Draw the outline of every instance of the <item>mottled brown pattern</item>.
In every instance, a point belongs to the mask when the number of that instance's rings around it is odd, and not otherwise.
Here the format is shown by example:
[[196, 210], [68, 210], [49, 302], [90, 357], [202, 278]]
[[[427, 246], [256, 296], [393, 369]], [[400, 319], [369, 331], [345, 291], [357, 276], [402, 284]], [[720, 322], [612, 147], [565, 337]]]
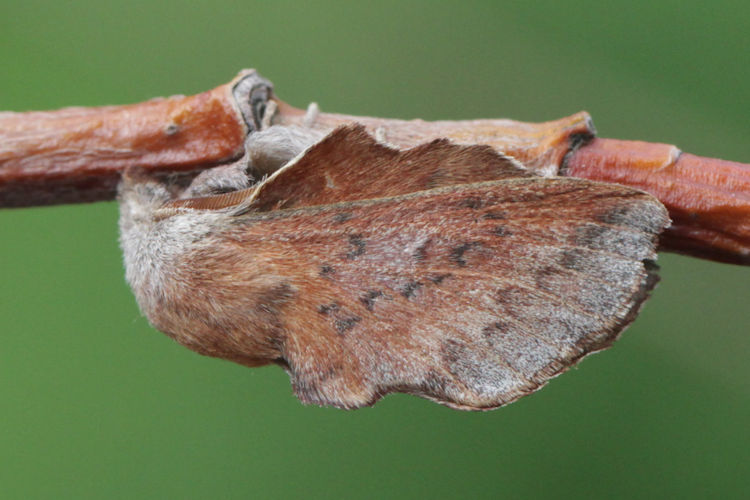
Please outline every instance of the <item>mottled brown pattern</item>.
[[[193, 227], [190, 242], [178, 257], [157, 256], [154, 266], [165, 269], [162, 289], [137, 279], [139, 263], [129, 264], [129, 276], [143, 309], [154, 324], [194, 350], [250, 364], [277, 363], [288, 371], [295, 392], [303, 402], [353, 408], [372, 404], [390, 391], [407, 392], [459, 409], [492, 409], [531, 393], [586, 355], [609, 346], [636, 315], [655, 282], [654, 266], [656, 237], [668, 222], [664, 208], [649, 195], [619, 186], [574, 179], [529, 177], [484, 147], [455, 146], [441, 140], [400, 154], [377, 144], [359, 128], [340, 129], [256, 190], [237, 211], [184, 210], [158, 222], [163, 229]], [[439, 167], [443, 184], [430, 190]], [[124, 215], [129, 213], [127, 190], [122, 194]]]

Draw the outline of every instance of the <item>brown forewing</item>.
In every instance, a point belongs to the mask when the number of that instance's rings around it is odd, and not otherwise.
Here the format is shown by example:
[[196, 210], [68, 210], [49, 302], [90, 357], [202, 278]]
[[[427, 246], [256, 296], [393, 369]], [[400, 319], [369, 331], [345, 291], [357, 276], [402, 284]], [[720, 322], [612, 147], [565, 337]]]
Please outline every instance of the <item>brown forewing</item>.
[[322, 205], [346, 201], [391, 197], [440, 187], [508, 178], [531, 176], [514, 160], [497, 153], [489, 146], [458, 146], [444, 139], [438, 139], [403, 152], [378, 143], [360, 124], [336, 129], [297, 160], [260, 185], [254, 194], [251, 208], [260, 211]]

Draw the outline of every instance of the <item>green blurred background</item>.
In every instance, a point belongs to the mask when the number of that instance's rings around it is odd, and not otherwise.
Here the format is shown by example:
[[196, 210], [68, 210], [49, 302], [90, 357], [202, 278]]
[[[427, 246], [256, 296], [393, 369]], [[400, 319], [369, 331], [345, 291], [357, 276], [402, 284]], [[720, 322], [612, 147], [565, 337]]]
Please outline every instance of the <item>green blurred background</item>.
[[[414, 397], [390, 395], [373, 408], [351, 412], [303, 406], [292, 396], [287, 377], [279, 368], [250, 369], [193, 354], [152, 329], [140, 315], [124, 280], [117, 240], [115, 203], [0, 211], [0, 497], [5, 498], [379, 498], [442, 497], [745, 498], [750, 481], [750, 312], [750, 269], [667, 255], [661, 257], [662, 283], [640, 317], [613, 349], [592, 357], [539, 392], [508, 407], [488, 413], [460, 413]], [[0, 8], [0, 109], [21, 110], [136, 102], [160, 95], [197, 93], [230, 80], [240, 68], [255, 67], [274, 82], [281, 98], [302, 108], [313, 99], [326, 111], [406, 118], [443, 119], [503, 117], [532, 121], [554, 119], [584, 109], [592, 113], [601, 136], [673, 143], [696, 154], [749, 162], [750, 3], [737, 1], [629, 1], [617, 6], [609, 2], [435, 2], [317, 3], [197, 1], [105, 3], [107, 2], [5, 1]]]

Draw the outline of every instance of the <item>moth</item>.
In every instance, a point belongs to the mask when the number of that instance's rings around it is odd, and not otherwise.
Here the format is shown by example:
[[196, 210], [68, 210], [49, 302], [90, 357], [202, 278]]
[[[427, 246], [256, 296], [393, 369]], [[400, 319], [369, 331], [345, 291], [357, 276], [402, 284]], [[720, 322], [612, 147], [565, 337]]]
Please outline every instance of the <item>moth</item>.
[[439, 139], [402, 152], [379, 142], [358, 125], [340, 127], [324, 138], [274, 126], [252, 135], [244, 158], [232, 165], [206, 171], [185, 187], [130, 168], [119, 187], [121, 241], [127, 277], [142, 311], [154, 326], [193, 351], [250, 366], [277, 364], [289, 374], [294, 392], [302, 402], [350, 409], [371, 405], [390, 392], [410, 393], [463, 411], [497, 408], [535, 391], [587, 355], [609, 347], [635, 317], [657, 281], [655, 261], [658, 234], [670, 223], [665, 208], [653, 197], [636, 189], [573, 178], [544, 178], [531, 175], [518, 162], [485, 146], [461, 146]]

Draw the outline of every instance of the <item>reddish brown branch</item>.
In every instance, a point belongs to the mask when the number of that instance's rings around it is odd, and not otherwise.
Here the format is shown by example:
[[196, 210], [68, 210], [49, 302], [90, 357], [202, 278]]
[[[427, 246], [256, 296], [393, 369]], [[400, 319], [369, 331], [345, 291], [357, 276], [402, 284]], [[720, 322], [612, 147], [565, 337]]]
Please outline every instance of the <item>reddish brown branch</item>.
[[170, 173], [209, 168], [241, 155], [247, 129], [232, 99], [230, 83], [190, 97], [177, 96], [130, 105], [89, 108], [77, 107], [45, 112], [0, 113], [0, 206], [9, 207], [87, 202], [114, 199], [116, 187], [122, 171], [129, 166], [138, 165], [148, 169]]
[[675, 146], [663, 144], [597, 138], [571, 154], [566, 163], [566, 175], [628, 185], [648, 192], [657, 197], [668, 208], [673, 224], [661, 238], [660, 243], [664, 249], [720, 261], [750, 265], [750, 165], [681, 153]]
[[[313, 117], [272, 97], [277, 109], [272, 124], [304, 126], [326, 132], [344, 123], [361, 122], [380, 139], [404, 149], [432, 139], [446, 137], [461, 144], [487, 144], [523, 163], [526, 167], [542, 175], [568, 175], [632, 186], [652, 193], [668, 207], [674, 224], [662, 238], [662, 248], [715, 260], [745, 264], [750, 264], [750, 165], [682, 154], [672, 145], [595, 138], [589, 115], [583, 112], [557, 121], [535, 124], [503, 120], [483, 120], [426, 122], [419, 120], [408, 121], [321, 113]], [[243, 72], [232, 82], [195, 96], [158, 99], [134, 105], [93, 108], [69, 108], [50, 112], [0, 113], [0, 207], [25, 206], [82, 202], [113, 199], [120, 172], [133, 164], [164, 174], [193, 172], [231, 161], [243, 154], [244, 140], [253, 127], [246, 124], [251, 95], [239, 95], [236, 90], [250, 78], [258, 78], [255, 72]]]

